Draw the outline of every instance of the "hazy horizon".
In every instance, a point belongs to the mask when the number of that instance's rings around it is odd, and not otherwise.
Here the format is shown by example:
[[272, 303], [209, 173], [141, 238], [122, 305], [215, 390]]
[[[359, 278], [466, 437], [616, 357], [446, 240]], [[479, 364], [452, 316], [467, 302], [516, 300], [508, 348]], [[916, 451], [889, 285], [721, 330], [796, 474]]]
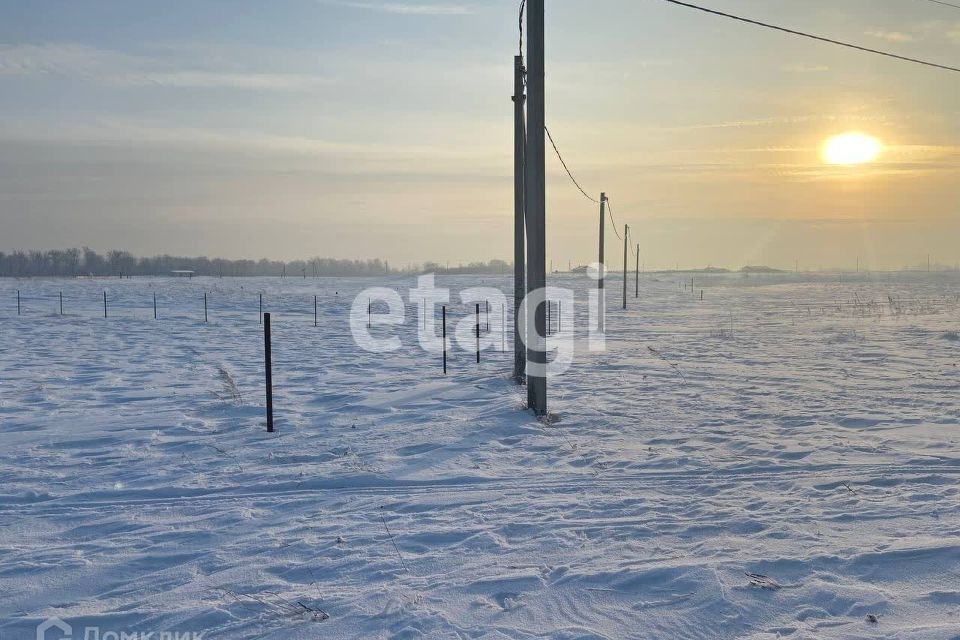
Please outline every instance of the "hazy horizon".
[[[312, 0], [214, 2], [160, 6], [140, 0], [53, 1], [0, 9], [0, 251], [88, 246], [101, 251], [120, 247], [137, 255], [211, 255], [293, 260], [311, 256], [380, 258], [398, 266], [428, 260], [453, 263], [512, 258], [512, 60], [519, 35], [515, 0], [415, 2]], [[768, 32], [654, 1], [607, 0], [600, 3], [553, 0], [547, 7], [547, 123], [577, 177], [592, 195], [607, 191], [618, 226], [629, 222], [646, 268], [763, 265], [785, 269], [852, 269], [857, 255], [864, 269], [897, 269], [932, 261], [949, 267], [959, 261], [957, 204], [960, 89], [948, 73]], [[708, 0], [714, 8], [949, 65], [960, 51], [960, 11], [933, 3], [872, 0], [770, 4], [756, 0]], [[596, 261], [597, 209], [572, 187], [555, 157], [547, 155], [547, 260], [559, 268]], [[879, 139], [885, 148], [876, 162], [854, 166], [828, 166], [819, 151], [829, 136], [860, 130]], [[607, 261], [612, 270], [621, 261], [622, 247], [607, 227]]]

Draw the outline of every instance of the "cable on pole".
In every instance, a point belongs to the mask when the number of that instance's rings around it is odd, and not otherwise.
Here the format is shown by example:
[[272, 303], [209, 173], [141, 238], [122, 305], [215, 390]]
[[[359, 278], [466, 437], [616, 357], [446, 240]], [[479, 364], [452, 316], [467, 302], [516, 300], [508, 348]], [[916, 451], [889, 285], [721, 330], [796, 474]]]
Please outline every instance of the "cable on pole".
[[522, 59], [523, 55], [523, 23], [526, 0], [521, 0], [519, 11], [519, 55]]
[[549, 130], [545, 125], [544, 129], [558, 158], [566, 171], [566, 172], [570, 179], [583, 196], [595, 204], [599, 204], [599, 201], [592, 197], [585, 191], [574, 177], [559, 151], [555, 142]]
[[836, 45], [865, 52], [896, 59], [903, 61], [944, 70], [960, 73], [960, 68], [940, 64], [861, 46], [783, 27], [708, 8], [679, 0], [663, 0], [668, 3], [693, 9], [718, 16], [790, 34]]

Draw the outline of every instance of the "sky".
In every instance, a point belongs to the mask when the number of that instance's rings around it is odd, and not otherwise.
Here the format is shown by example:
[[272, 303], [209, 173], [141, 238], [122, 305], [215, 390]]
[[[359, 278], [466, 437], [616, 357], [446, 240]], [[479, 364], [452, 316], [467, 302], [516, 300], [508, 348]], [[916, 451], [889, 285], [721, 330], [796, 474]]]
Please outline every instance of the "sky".
[[[518, 48], [518, 2], [495, 0], [211, 0], [158, 2], [145, 0], [4, 0], [0, 2], [0, 250], [85, 246], [153, 254], [292, 259], [313, 256], [383, 258], [396, 265], [432, 260], [454, 264], [513, 256], [513, 58]], [[655, 0], [546, 0], [546, 122], [576, 178], [593, 197], [607, 192], [617, 225], [629, 224], [646, 269], [761, 264], [786, 268], [897, 268], [914, 264], [960, 264], [960, 75], [768, 31]], [[708, 7], [897, 53], [953, 65], [960, 61], [960, 9], [922, 0], [699, 0]], [[596, 261], [599, 210], [573, 187], [555, 156], [547, 155], [547, 257], [557, 268]], [[876, 162], [854, 166], [826, 165], [819, 151], [825, 139], [852, 130], [880, 138], [885, 148]], [[619, 265], [623, 249], [607, 226], [608, 265]]]

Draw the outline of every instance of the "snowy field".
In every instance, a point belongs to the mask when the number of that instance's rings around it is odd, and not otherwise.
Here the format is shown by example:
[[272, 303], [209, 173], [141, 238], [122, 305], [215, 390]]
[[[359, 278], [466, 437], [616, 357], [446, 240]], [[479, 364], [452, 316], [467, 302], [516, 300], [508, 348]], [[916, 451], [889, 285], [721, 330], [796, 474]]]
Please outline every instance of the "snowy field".
[[[578, 354], [571, 370], [551, 383], [551, 421], [539, 422], [522, 409], [526, 394], [507, 379], [513, 354], [487, 350], [479, 366], [470, 353], [456, 351], [444, 378], [439, 357], [419, 350], [414, 337], [418, 311], [410, 305], [399, 352], [371, 355], [355, 348], [347, 321], [350, 301], [365, 286], [391, 286], [405, 295], [415, 279], [0, 280], [0, 638], [35, 638], [37, 624], [54, 615], [71, 624], [76, 640], [91, 626], [100, 633], [203, 633], [204, 638], [270, 639], [365, 638], [960, 638], [960, 274], [699, 276], [695, 295], [677, 285], [688, 276], [646, 275], [626, 312], [620, 310], [620, 279], [609, 281], [607, 351]], [[258, 293], [273, 316], [276, 434], [265, 433]], [[443, 287], [510, 286], [506, 276], [438, 277]], [[578, 329], [586, 328], [586, 278], [559, 274], [550, 283], [578, 289]], [[203, 323], [203, 292], [209, 295], [209, 323]], [[318, 328], [313, 327], [313, 295], [319, 296]], [[102, 291], [108, 291], [109, 318], [103, 319]], [[16, 290], [21, 289], [23, 316], [16, 316]], [[469, 312], [451, 305], [453, 321]]]

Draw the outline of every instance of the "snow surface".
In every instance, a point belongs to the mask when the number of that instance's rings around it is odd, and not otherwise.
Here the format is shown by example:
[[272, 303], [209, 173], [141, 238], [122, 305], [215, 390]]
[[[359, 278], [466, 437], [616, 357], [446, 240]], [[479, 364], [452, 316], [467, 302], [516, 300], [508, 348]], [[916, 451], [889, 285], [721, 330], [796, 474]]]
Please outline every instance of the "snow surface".
[[[578, 354], [572, 370], [551, 382], [551, 421], [539, 422], [522, 409], [526, 394], [507, 379], [512, 354], [487, 351], [480, 366], [461, 350], [451, 356], [449, 377], [442, 377], [439, 357], [422, 352], [413, 338], [418, 310], [410, 305], [402, 351], [368, 354], [355, 348], [347, 323], [350, 301], [363, 287], [391, 285], [405, 296], [415, 279], [260, 279], [4, 280], [0, 289], [0, 638], [34, 638], [36, 625], [49, 616], [101, 630], [203, 632], [205, 638], [960, 638], [960, 453], [958, 423], [960, 274], [790, 275], [697, 277], [697, 295], [680, 288], [684, 275], [646, 275], [627, 312], [620, 311], [620, 281], [609, 280], [608, 351]], [[258, 292], [273, 316], [277, 434], [265, 433]], [[586, 326], [586, 278], [554, 274], [551, 284], [578, 288], [578, 326]], [[438, 277], [449, 287], [509, 286], [507, 276]], [[209, 293], [210, 323], [203, 324], [202, 293]], [[319, 295], [319, 328], [313, 327], [313, 295]], [[102, 318], [102, 290], [108, 290], [109, 318]], [[16, 317], [16, 289], [21, 289], [24, 316]], [[160, 320], [153, 321], [152, 293], [158, 296]], [[452, 321], [471, 311], [452, 304]], [[61, 290], [67, 316], [57, 315]]]

